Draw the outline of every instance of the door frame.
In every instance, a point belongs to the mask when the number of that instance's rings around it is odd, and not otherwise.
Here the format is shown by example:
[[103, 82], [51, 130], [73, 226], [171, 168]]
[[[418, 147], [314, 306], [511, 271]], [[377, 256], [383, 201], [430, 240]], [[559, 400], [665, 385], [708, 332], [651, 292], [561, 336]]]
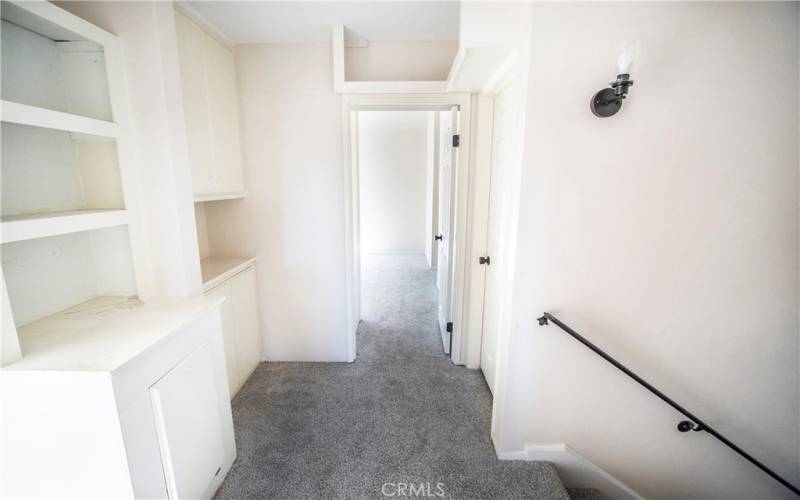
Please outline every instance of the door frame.
[[[421, 93], [399, 94], [342, 94], [343, 165], [344, 175], [345, 254], [346, 291], [347, 358], [351, 363], [356, 357], [356, 332], [360, 317], [361, 272], [359, 198], [358, 131], [357, 111], [376, 110], [437, 111], [454, 105], [459, 107], [459, 129], [460, 141], [456, 175], [454, 199], [456, 206], [455, 222], [453, 226], [454, 246], [451, 250], [454, 257], [452, 311], [453, 325], [451, 359], [453, 363], [475, 369], [479, 367], [482, 321], [474, 322], [474, 304], [480, 304], [482, 314], [484, 266], [473, 265], [478, 260], [474, 242], [477, 238], [479, 253], [481, 236], [485, 247], [485, 227], [475, 227], [472, 215], [474, 211], [470, 203], [475, 197], [476, 191], [488, 197], [488, 183], [479, 175], [479, 182], [475, 182], [475, 165], [472, 146], [473, 100], [478, 98], [466, 93]], [[476, 343], [479, 350], [474, 352]]]

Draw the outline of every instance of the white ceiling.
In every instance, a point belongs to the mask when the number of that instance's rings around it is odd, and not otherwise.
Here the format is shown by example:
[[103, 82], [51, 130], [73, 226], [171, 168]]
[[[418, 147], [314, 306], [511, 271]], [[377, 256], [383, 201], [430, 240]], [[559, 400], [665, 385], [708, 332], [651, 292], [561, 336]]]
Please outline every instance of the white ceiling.
[[215, 27], [233, 43], [300, 42], [318, 42], [331, 40], [331, 25], [342, 23], [348, 28], [347, 38], [380, 41], [421, 40], [458, 40], [459, 3], [455, 1], [377, 1], [333, 2], [273, 1], [189, 1], [184, 3], [196, 14]]

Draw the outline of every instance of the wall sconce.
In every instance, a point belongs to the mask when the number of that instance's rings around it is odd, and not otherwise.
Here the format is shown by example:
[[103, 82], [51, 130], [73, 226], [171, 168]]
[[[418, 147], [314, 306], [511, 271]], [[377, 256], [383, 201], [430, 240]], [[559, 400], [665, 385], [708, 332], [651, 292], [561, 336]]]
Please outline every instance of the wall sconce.
[[615, 81], [610, 83], [608, 88], [602, 89], [593, 96], [590, 103], [591, 110], [596, 117], [607, 117], [612, 116], [618, 112], [622, 105], [623, 100], [626, 98], [630, 87], [635, 83], [630, 78], [630, 71], [636, 50], [636, 46], [632, 44], [626, 44], [618, 56], [618, 74]]

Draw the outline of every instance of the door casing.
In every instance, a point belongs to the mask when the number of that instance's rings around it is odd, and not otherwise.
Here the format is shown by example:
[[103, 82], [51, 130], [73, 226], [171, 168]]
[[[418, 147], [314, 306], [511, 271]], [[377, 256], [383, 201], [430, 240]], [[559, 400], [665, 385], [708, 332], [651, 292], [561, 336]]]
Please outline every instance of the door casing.
[[[356, 112], [370, 110], [444, 111], [458, 105], [460, 142], [452, 202], [455, 206], [451, 253], [454, 263], [452, 275], [452, 313], [453, 323], [451, 359], [453, 363], [477, 369], [480, 357], [480, 325], [470, 321], [470, 305], [483, 303], [483, 266], [471, 265], [478, 261], [473, 240], [472, 208], [470, 204], [471, 195], [475, 189], [488, 191], [488, 183], [472, 181], [474, 166], [471, 153], [471, 123], [474, 97], [468, 93], [415, 94], [343, 94], [342, 99], [343, 160], [344, 176], [345, 244], [347, 347], [348, 359], [352, 362], [356, 357], [356, 331], [360, 317], [360, 305], [362, 262], [360, 253], [359, 212], [358, 120]], [[478, 233], [482, 233], [485, 248], [485, 228], [478, 228]], [[477, 352], [472, 352], [468, 345], [477, 346]]]

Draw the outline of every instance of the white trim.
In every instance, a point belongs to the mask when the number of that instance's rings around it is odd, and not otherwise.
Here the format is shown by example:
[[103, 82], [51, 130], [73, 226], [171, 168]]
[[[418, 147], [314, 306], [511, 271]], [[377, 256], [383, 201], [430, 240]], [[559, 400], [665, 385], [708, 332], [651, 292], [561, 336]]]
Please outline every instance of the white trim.
[[0, 241], [6, 243], [46, 237], [129, 224], [129, 216], [128, 211], [123, 209], [115, 210], [83, 210], [46, 214], [42, 214], [4, 218], [0, 228]]
[[234, 192], [232, 193], [210, 193], [196, 194], [193, 196], [193, 200], [195, 203], [199, 202], [218, 201], [240, 199], [246, 198], [246, 192]]
[[[104, 46], [115, 44], [117, 40], [116, 36], [79, 17], [74, 15], [47, 1], [10, 1], [3, 4], [4, 18], [8, 15], [6, 11], [9, 6], [14, 9], [21, 9], [26, 16], [33, 16], [54, 24], [56, 29], [64, 29], [86, 40], [92, 41]], [[21, 26], [28, 28], [24, 22]], [[17, 24], [17, 19], [11, 19]]]
[[[348, 360], [353, 361], [356, 356], [355, 333], [360, 314], [359, 296], [360, 292], [360, 254], [358, 228], [359, 223], [358, 208], [358, 164], [352, 160], [356, 137], [352, 114], [356, 110], [371, 109], [418, 109], [427, 107], [458, 106], [460, 110], [459, 131], [461, 138], [459, 149], [454, 198], [456, 205], [456, 219], [454, 223], [454, 246], [452, 254], [455, 261], [453, 281], [453, 351], [450, 356], [453, 363], [463, 365], [469, 357], [466, 324], [469, 319], [469, 296], [476, 291], [466, 288], [479, 285], [481, 296], [483, 283], [475, 284], [465, 277], [471, 263], [476, 265], [471, 240], [472, 226], [469, 207], [474, 187], [471, 181], [474, 169], [471, 161], [472, 97], [468, 94], [455, 93], [429, 94], [345, 94], [342, 100], [343, 158], [344, 180], [346, 280], [348, 343]], [[489, 186], [479, 186], [481, 190]]]
[[86, 117], [18, 103], [4, 100], [0, 104], [0, 119], [4, 122], [15, 123], [23, 125], [81, 133], [103, 137], [114, 138], [119, 137], [119, 128], [116, 123]]
[[497, 457], [502, 460], [520, 460], [549, 462], [555, 466], [564, 485], [569, 488], [586, 488], [595, 489], [611, 500], [624, 499], [644, 500], [644, 497], [615, 477], [564, 443], [556, 443], [554, 444], [527, 445], [525, 451], [507, 452], [498, 452]]

